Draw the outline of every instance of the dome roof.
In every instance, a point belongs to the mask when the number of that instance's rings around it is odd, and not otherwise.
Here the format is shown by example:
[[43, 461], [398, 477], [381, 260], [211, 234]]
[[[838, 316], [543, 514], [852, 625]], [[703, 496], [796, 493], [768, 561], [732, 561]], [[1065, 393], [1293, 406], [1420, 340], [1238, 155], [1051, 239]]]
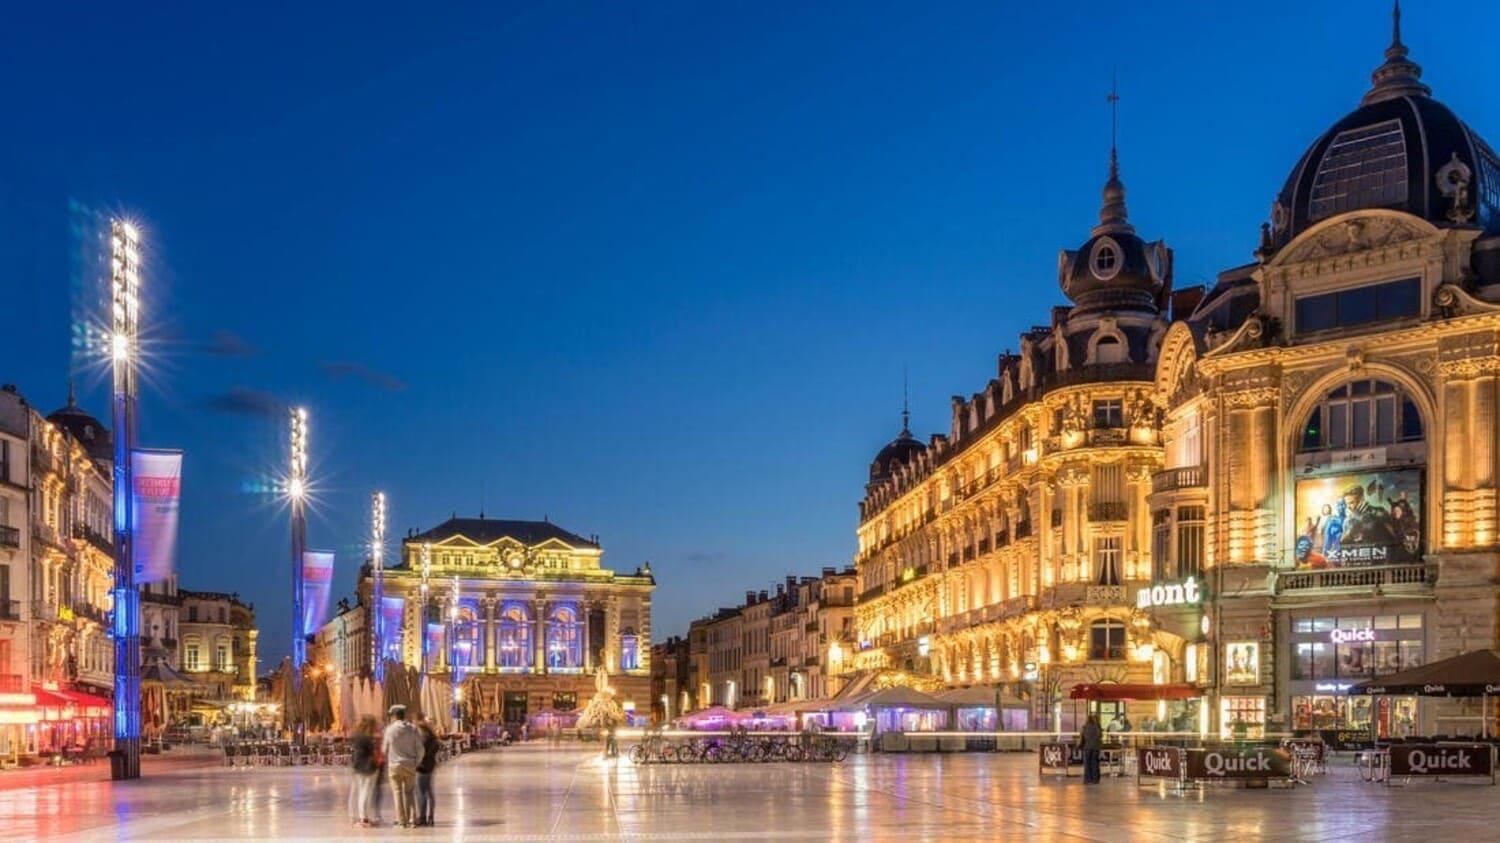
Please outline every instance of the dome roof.
[[870, 482], [875, 483], [889, 478], [897, 466], [907, 464], [918, 455], [926, 451], [926, 446], [912, 435], [909, 429], [909, 411], [902, 409], [903, 426], [897, 437], [880, 450], [870, 467]]
[[111, 436], [109, 430], [94, 417], [76, 405], [75, 396], [70, 386], [68, 404], [47, 416], [47, 421], [60, 428], [82, 444], [92, 459], [103, 462], [112, 461], [114, 456]]
[[1059, 282], [1063, 291], [1075, 304], [1074, 313], [1135, 310], [1155, 314], [1159, 309], [1158, 301], [1170, 284], [1172, 251], [1162, 241], [1148, 242], [1138, 236], [1127, 215], [1124, 186], [1119, 175], [1118, 155], [1112, 147], [1108, 178], [1103, 189], [1099, 224], [1092, 229], [1091, 236], [1078, 250], [1063, 250], [1059, 256]]
[[1447, 107], [1430, 96], [1430, 88], [1420, 80], [1421, 67], [1409, 59], [1400, 35], [1400, 12], [1398, 4], [1393, 16], [1393, 39], [1383, 62], [1372, 74], [1372, 87], [1364, 96], [1359, 107], [1336, 123], [1311, 144], [1290, 174], [1272, 210], [1272, 242], [1279, 248], [1318, 221], [1348, 211], [1372, 208], [1400, 209], [1438, 225], [1476, 225], [1491, 232], [1500, 231], [1500, 160], [1487, 144]]

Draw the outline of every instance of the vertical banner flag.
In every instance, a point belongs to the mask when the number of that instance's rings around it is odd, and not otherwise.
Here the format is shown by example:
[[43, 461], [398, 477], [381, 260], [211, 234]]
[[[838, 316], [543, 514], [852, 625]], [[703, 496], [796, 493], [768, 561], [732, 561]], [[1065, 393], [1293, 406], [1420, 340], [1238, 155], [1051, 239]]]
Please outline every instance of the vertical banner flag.
[[381, 639], [379, 649], [382, 658], [398, 661], [402, 660], [402, 626], [405, 599], [400, 596], [382, 596], [380, 611], [381, 623], [380, 633]]
[[304, 630], [309, 635], [315, 634], [324, 623], [330, 598], [335, 553], [326, 551], [303, 551], [303, 590]]
[[136, 449], [130, 453], [133, 485], [131, 506], [133, 515], [131, 553], [136, 584], [167, 580], [174, 571], [179, 520], [182, 452], [174, 450], [158, 450]]

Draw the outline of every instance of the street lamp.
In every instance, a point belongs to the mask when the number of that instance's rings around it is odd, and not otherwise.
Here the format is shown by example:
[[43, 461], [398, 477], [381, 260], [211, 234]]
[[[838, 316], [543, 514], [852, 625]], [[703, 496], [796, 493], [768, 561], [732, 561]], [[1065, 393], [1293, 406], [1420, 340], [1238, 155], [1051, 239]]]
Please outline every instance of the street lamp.
[[420, 587], [419, 638], [421, 662], [421, 668], [424, 674], [429, 671], [428, 659], [429, 655], [429, 646], [427, 630], [427, 618], [429, 591], [429, 583], [431, 568], [431, 542], [423, 542], [420, 551]]
[[136, 439], [136, 411], [139, 322], [140, 245], [136, 227], [121, 219], [111, 221], [110, 243], [111, 313], [111, 357], [113, 389], [114, 464], [112, 493], [114, 516], [114, 578], [113, 603], [115, 754], [111, 769], [112, 779], [134, 779], [140, 776], [141, 725], [140, 646], [140, 607], [133, 560], [132, 454]]
[[305, 503], [307, 492], [307, 460], [308, 414], [305, 407], [296, 407], [289, 410], [290, 441], [289, 450], [288, 496], [291, 504], [291, 548], [293, 577], [292, 660], [297, 676], [306, 660], [306, 635], [303, 602], [303, 558], [306, 540]]
[[383, 681], [384, 675], [384, 625], [382, 609], [383, 599], [383, 561], [386, 525], [386, 500], [384, 492], [376, 491], [371, 495], [371, 545], [372, 587], [371, 608], [369, 618], [372, 641], [372, 672], [377, 681]]

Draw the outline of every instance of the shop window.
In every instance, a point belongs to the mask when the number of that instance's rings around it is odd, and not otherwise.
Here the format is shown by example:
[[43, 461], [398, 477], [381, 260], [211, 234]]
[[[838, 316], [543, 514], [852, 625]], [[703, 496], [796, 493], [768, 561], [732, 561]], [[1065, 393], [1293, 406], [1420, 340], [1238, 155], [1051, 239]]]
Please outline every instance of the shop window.
[[1203, 564], [1205, 533], [1205, 512], [1203, 506], [1183, 506], [1178, 508], [1177, 519], [1177, 578], [1201, 575]]
[[1123, 404], [1121, 399], [1108, 399], [1106, 400], [1095, 400], [1092, 405], [1093, 415], [1093, 427], [1098, 428], [1119, 428], [1124, 426], [1123, 419]]
[[1122, 548], [1122, 542], [1119, 536], [1096, 538], [1094, 545], [1095, 563], [1097, 568], [1096, 583], [1102, 585], [1120, 585], [1120, 571]]
[[1373, 665], [1373, 655], [1372, 642], [1360, 642], [1337, 644], [1336, 653], [1338, 674], [1339, 678], [1363, 678], [1372, 675]]
[[1370, 447], [1417, 441], [1423, 438], [1422, 420], [1414, 401], [1395, 385], [1379, 380], [1361, 380], [1342, 385], [1330, 391], [1321, 403], [1311, 411], [1303, 428], [1300, 448], [1302, 452]]
[[1175, 572], [1174, 563], [1170, 556], [1172, 535], [1171, 513], [1170, 509], [1160, 509], [1152, 513], [1153, 530], [1152, 535], [1152, 551], [1154, 574], [1154, 579], [1158, 581], [1172, 579]]
[[1331, 679], [1336, 676], [1333, 645], [1325, 643], [1296, 643], [1292, 668], [1292, 679], [1299, 680]]
[[1094, 622], [1090, 627], [1090, 644], [1089, 659], [1094, 660], [1123, 660], [1125, 656], [1125, 627], [1121, 621], [1110, 619], [1102, 619]]
[[1404, 629], [1420, 629], [1423, 625], [1423, 616], [1420, 614], [1403, 614], [1399, 616], [1399, 628]]
[[1265, 722], [1266, 702], [1265, 697], [1235, 697], [1227, 696], [1220, 699], [1221, 739], [1234, 739], [1240, 737], [1253, 740], [1263, 738]]

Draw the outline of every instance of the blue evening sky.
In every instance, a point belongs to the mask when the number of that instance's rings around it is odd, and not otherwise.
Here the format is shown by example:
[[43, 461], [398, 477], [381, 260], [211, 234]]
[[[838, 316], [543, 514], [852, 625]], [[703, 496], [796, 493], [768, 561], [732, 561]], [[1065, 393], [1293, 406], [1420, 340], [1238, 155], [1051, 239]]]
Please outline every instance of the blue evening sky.
[[[180, 570], [184, 587], [238, 592], [258, 607], [266, 667], [287, 651], [290, 577], [286, 512], [248, 488], [277, 467], [285, 432], [265, 411], [286, 400], [310, 406], [317, 503], [310, 544], [339, 550], [337, 594], [348, 593], [362, 553], [369, 490], [389, 491], [393, 534], [459, 513], [539, 518], [603, 539], [608, 565], [628, 570], [649, 559], [658, 575], [655, 635], [683, 632], [690, 619], [786, 575], [850, 562], [867, 461], [898, 430], [903, 366], [909, 368], [915, 429], [946, 430], [949, 395], [982, 389], [1000, 353], [1058, 302], [1056, 250], [1083, 242], [1096, 215], [1109, 144], [1108, 80], [1118, 68], [1120, 147], [1132, 221], [1176, 248], [1178, 287], [1248, 260], [1274, 194], [1306, 144], [1357, 103], [1390, 35], [1384, 0], [1267, 3], [807, 3], [285, 4], [31, 3], [12, 6], [0, 31], [0, 381], [13, 382], [46, 413], [62, 403], [71, 366], [87, 408], [108, 419], [104, 368], [72, 350], [76, 325], [94, 316], [89, 278], [76, 279], [70, 208], [135, 215], [149, 236], [146, 290], [154, 357], [143, 403], [142, 444], [187, 449]], [[1478, 2], [1409, 2], [1404, 36], [1439, 97], [1490, 139], [1500, 139], [1500, 53], [1481, 44], [1494, 10]]]

